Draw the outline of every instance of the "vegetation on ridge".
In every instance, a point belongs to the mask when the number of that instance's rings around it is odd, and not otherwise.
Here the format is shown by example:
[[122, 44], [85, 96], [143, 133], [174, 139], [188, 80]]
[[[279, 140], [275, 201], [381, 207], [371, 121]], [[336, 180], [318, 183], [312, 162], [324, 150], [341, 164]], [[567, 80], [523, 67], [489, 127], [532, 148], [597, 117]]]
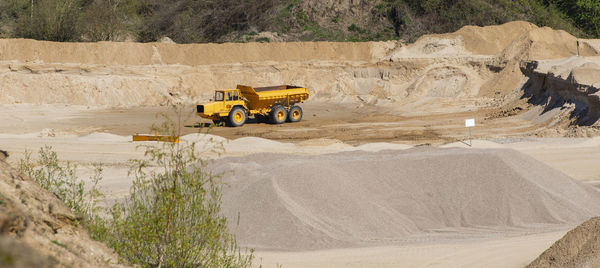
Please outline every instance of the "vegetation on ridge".
[[[0, 37], [18, 37], [57, 41], [139, 41], [143, 42], [158, 41], [167, 36], [178, 43], [270, 41], [304, 41], [317, 40], [340, 41], [401, 40], [412, 41], [424, 34], [450, 32], [466, 25], [494, 25], [516, 20], [526, 20], [538, 25], [562, 29], [580, 37], [600, 37], [600, 2], [593, 0], [425, 0], [364, 0], [358, 1], [304, 0], [0, 0]], [[270, 33], [266, 35], [258, 34], [264, 32]]]

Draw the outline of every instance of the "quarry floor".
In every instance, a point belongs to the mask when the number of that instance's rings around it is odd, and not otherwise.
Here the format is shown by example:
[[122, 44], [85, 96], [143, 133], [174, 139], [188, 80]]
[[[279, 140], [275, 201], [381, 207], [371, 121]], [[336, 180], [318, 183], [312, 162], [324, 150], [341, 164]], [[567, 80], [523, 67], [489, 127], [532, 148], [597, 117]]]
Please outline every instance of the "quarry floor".
[[304, 116], [301, 122], [276, 125], [256, 122], [253, 118], [249, 118], [245, 126], [240, 128], [215, 127], [208, 130], [210, 120], [202, 119], [194, 114], [195, 107], [182, 107], [180, 112], [171, 107], [99, 108], [91, 108], [82, 106], [40, 105], [23, 104], [19, 105], [2, 105], [3, 113], [0, 118], [4, 122], [0, 127], [0, 133], [21, 134], [36, 132], [46, 129], [51, 129], [57, 134], [71, 134], [82, 135], [98, 132], [103, 132], [126, 136], [138, 133], [148, 133], [153, 125], [159, 125], [166, 116], [174, 121], [182, 121], [182, 135], [207, 131], [211, 134], [230, 139], [252, 136], [283, 142], [300, 142], [313, 139], [331, 139], [354, 145], [377, 142], [389, 142], [416, 145], [439, 145], [464, 140], [468, 135], [464, 123], [464, 119], [475, 118], [477, 126], [472, 131], [473, 138], [482, 138], [486, 139], [528, 135], [541, 127], [521, 117], [492, 118], [493, 110], [474, 110], [470, 112], [451, 112], [441, 109], [438, 113], [434, 110], [424, 115], [415, 115], [399, 116], [406, 110], [400, 109], [390, 110], [380, 107], [353, 104], [343, 105], [315, 101], [302, 104]]
[[[401, 149], [417, 146], [458, 147], [469, 148], [463, 120], [475, 117], [477, 125], [473, 130], [473, 148], [510, 148], [530, 156], [580, 181], [594, 185], [600, 182], [600, 138], [536, 138], [531, 135], [538, 127], [532, 122], [518, 116], [495, 119], [488, 119], [486, 111], [439, 114], [433, 113], [423, 116], [400, 116], [385, 112], [378, 113], [367, 106], [357, 107], [314, 102], [304, 104], [304, 119], [300, 123], [279, 125], [259, 124], [251, 121], [242, 128], [201, 128], [183, 127], [183, 135], [201, 132], [237, 141], [229, 144], [221, 157], [245, 155], [262, 152], [309, 155], [341, 152], [362, 145], [370, 145], [370, 150]], [[51, 145], [62, 160], [78, 163], [80, 176], [85, 178], [90, 174], [92, 163], [102, 163], [104, 167], [103, 191], [107, 192], [107, 202], [127, 196], [131, 180], [127, 178], [127, 160], [144, 156], [142, 150], [129, 140], [134, 133], [148, 133], [152, 125], [161, 122], [160, 112], [177, 119], [176, 112], [168, 107], [106, 109], [77, 106], [33, 105], [16, 105], [2, 106], [0, 133], [0, 147], [11, 154], [9, 161], [16, 165], [26, 149], [34, 152], [45, 145]], [[522, 267], [534, 259], [573, 226], [560, 226], [518, 234], [496, 231], [486, 237], [474, 238], [459, 236], [455, 239], [439, 241], [432, 239], [408, 242], [398, 246], [390, 246], [330, 249], [310, 251], [280, 251], [260, 250], [256, 252], [256, 263], [268, 267], [375, 267]], [[188, 126], [207, 123], [190, 112], [194, 107], [185, 107], [181, 117], [182, 124]], [[268, 140], [277, 141], [276, 145]]]

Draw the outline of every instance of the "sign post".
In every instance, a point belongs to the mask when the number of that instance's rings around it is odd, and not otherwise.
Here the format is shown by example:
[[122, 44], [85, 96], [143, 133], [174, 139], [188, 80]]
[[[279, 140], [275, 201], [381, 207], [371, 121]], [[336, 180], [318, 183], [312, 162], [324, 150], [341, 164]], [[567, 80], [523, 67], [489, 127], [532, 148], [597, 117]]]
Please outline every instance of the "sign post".
[[466, 119], [465, 122], [465, 126], [468, 130], [469, 142], [469, 146], [473, 147], [472, 146], [472, 142], [471, 129], [473, 127], [475, 127], [475, 119]]

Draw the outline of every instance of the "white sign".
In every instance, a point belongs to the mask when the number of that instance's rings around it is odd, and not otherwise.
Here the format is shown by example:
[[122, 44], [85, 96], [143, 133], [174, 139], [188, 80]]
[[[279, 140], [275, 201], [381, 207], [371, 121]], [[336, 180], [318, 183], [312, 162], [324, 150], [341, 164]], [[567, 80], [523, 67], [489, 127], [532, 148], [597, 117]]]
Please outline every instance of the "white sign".
[[465, 122], [465, 127], [469, 128], [471, 127], [475, 127], [475, 119], [466, 119]]

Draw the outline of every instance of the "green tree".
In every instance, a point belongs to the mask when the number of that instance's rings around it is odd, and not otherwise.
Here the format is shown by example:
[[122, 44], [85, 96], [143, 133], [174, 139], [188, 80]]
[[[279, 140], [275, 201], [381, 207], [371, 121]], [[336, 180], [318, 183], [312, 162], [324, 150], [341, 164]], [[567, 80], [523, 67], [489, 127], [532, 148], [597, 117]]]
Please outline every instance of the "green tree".
[[120, 40], [125, 33], [127, 21], [127, 18], [121, 9], [122, 1], [118, 0], [95, 0], [86, 6], [82, 14], [79, 19], [80, 23], [81, 31], [84, 40], [91, 41], [115, 41]]
[[28, 9], [21, 13], [19, 17], [16, 29], [16, 35], [19, 37], [36, 39], [40, 40], [61, 41], [78, 41], [80, 38], [78, 26], [77, 24], [81, 10], [82, 4], [81, 0], [36, 0], [31, 2]]
[[585, 30], [591, 35], [596, 37], [600, 37], [600, 2], [595, 0], [577, 0], [575, 4], [577, 11], [576, 20], [581, 23]]
[[6, 0], [4, 1], [0, 1], [0, 37], [14, 37], [14, 30], [17, 21], [24, 12], [29, 9], [30, 5], [29, 1], [25, 0]]

